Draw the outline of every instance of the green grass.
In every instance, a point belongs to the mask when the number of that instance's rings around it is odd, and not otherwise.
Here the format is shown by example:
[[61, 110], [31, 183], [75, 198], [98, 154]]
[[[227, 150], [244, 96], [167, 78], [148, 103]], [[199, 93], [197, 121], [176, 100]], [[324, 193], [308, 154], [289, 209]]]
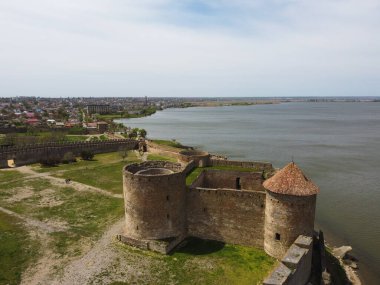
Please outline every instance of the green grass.
[[[107, 225], [122, 217], [123, 213], [123, 200], [119, 198], [115, 198], [95, 193], [87, 192], [80, 192], [69, 187], [62, 188], [53, 185], [46, 179], [38, 179], [21, 180], [7, 184], [2, 184], [0, 199], [0, 206], [8, 209], [22, 215], [41, 221], [56, 221], [67, 226], [67, 230], [51, 233], [52, 242], [49, 246], [56, 252], [61, 255], [75, 255], [79, 254], [82, 246], [79, 240], [84, 238], [88, 242], [95, 241], [101, 234]], [[19, 188], [23, 192], [27, 187], [32, 193], [22, 199], [10, 202], [8, 198], [14, 194], [15, 188]], [[60, 202], [55, 204], [39, 204], [45, 198]], [[49, 188], [50, 194], [41, 192]]]
[[151, 140], [155, 143], [160, 145], [164, 145], [176, 148], [185, 148], [182, 144], [176, 141], [170, 140], [164, 140], [154, 139], [156, 140]]
[[101, 114], [97, 115], [97, 119], [100, 120], [110, 121], [114, 119], [127, 118], [138, 118], [152, 115], [153, 114], [157, 111], [155, 107], [150, 107], [141, 110], [140, 109], [141, 113], [135, 114], [130, 114], [127, 112], [123, 113], [105, 114]]
[[79, 171], [75, 169], [73, 170], [68, 170], [62, 173], [52, 174], [57, 177], [68, 179], [88, 185], [100, 188], [113, 193], [120, 194], [122, 193], [122, 169], [127, 163], [127, 161], [121, 162], [103, 165], [98, 165], [94, 167], [88, 167]]
[[129, 163], [141, 162], [134, 152], [130, 151], [127, 158], [123, 161], [118, 153], [111, 153], [96, 155], [92, 161], [88, 161], [78, 160], [78, 162], [69, 164], [62, 164], [56, 167], [35, 167], [37, 171], [43, 172], [47, 171], [52, 173], [52, 175], [61, 178], [70, 179], [77, 182], [100, 188], [113, 193], [122, 194], [122, 168]]
[[35, 217], [41, 220], [46, 219], [54, 219], [68, 222], [69, 230], [62, 232], [56, 232], [52, 234], [54, 240], [52, 245], [56, 252], [62, 255], [77, 255], [81, 253], [81, 245], [77, 243], [79, 239], [84, 238], [88, 241], [95, 242], [103, 232], [107, 225], [114, 222], [123, 215], [123, 200], [96, 194], [83, 192], [79, 193], [71, 188], [66, 188], [59, 193], [60, 199], [66, 200], [64, 204], [53, 207], [44, 207], [37, 213], [33, 213]]
[[[128, 280], [132, 284], [237, 284], [261, 284], [263, 279], [268, 275], [276, 263], [275, 259], [267, 255], [263, 250], [251, 247], [238, 246], [215, 241], [204, 240], [196, 238], [189, 238], [187, 244], [170, 255], [163, 255], [155, 253], [138, 250], [125, 245], [120, 246], [126, 255], [119, 257], [125, 259], [132, 263], [136, 260], [145, 259], [144, 263], [149, 265], [145, 267], [147, 274], [141, 280], [139, 276], [128, 276]], [[128, 284], [128, 282], [122, 283], [123, 279], [116, 280], [113, 284]], [[106, 273], [112, 276], [112, 269]], [[116, 268], [123, 265], [114, 264]]]
[[85, 135], [66, 135], [65, 138], [67, 141], [72, 142], [80, 141], [84, 141], [89, 137]]
[[162, 155], [152, 154], [148, 154], [147, 159], [153, 161], [165, 161], [176, 162], [177, 160], [177, 159], [170, 157]]
[[196, 179], [201, 173], [204, 170], [231, 170], [245, 172], [251, 172], [256, 170], [253, 168], [249, 168], [230, 166], [212, 166], [210, 167], [199, 167], [195, 168], [187, 175], [186, 180], [186, 185], [190, 186]]
[[29, 237], [28, 233], [22, 225], [20, 220], [14, 217], [1, 212], [0, 213], [0, 284], [19, 284], [21, 280], [21, 273], [35, 260], [39, 246], [37, 242]]
[[[180, 284], [218, 284], [222, 283], [229, 284], [259, 284], [265, 277], [272, 268], [276, 260], [270, 257], [262, 250], [251, 247], [247, 247], [227, 244], [215, 241], [210, 241], [194, 238], [189, 240], [188, 244], [183, 248], [174, 253], [167, 261], [170, 269], [175, 275]], [[185, 266], [188, 261], [194, 259], [204, 259], [209, 260], [216, 266], [211, 270], [204, 270], [204, 268], [194, 268], [196, 272], [191, 272], [192, 267]]]
[[[80, 171], [93, 168], [100, 166], [121, 162], [124, 162], [118, 152], [112, 152], [110, 153], [98, 154], [94, 156], [93, 160], [89, 161], [85, 160], [81, 160], [80, 158], [77, 158], [77, 162], [68, 164], [60, 164], [57, 166], [41, 166], [40, 164], [36, 164], [32, 165], [33, 170], [41, 173], [48, 172], [52, 173], [65, 171], [72, 170], [76, 170]], [[128, 152], [128, 156], [125, 160], [125, 165], [133, 161], [139, 160], [134, 151]]]
[[68, 164], [59, 164], [58, 166], [50, 167], [43, 167], [38, 164], [33, 165], [34, 170], [38, 172], [50, 172], [53, 176], [61, 178], [70, 179], [77, 182], [100, 188], [113, 193], [122, 193], [122, 168], [129, 163], [140, 162], [134, 151], [129, 151], [128, 156], [124, 161], [117, 152], [101, 154], [95, 155], [94, 159], [90, 161], [85, 161], [78, 158], [77, 162]]
[[2, 170], [4, 171], [0, 171], [0, 184], [6, 182], [14, 180], [17, 180], [22, 178], [26, 176], [25, 175], [21, 173], [16, 170]]

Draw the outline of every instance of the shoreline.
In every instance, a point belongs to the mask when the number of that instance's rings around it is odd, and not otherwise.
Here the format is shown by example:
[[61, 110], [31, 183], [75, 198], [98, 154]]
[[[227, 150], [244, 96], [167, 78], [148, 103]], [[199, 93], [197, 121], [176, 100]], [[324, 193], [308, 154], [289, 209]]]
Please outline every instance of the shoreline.
[[207, 101], [205, 102], [193, 103], [189, 102], [190, 105], [180, 106], [170, 107], [163, 109], [158, 109], [153, 113], [139, 116], [131, 117], [120, 117], [117, 115], [108, 115], [109, 117], [108, 119], [112, 121], [122, 119], [126, 120], [131, 119], [137, 119], [146, 117], [151, 116], [157, 113], [158, 112], [163, 111], [167, 109], [183, 109], [199, 107], [212, 108], [218, 107], [235, 106], [244, 106], [265, 105], [278, 104], [282, 103], [279, 101], [273, 101], [251, 102], [246, 102], [248, 101], [243, 102], [223, 101], [215, 102], [211, 101]]
[[[378, 282], [380, 276], [377, 274], [375, 269], [371, 267], [371, 261], [357, 250], [354, 246], [353, 249], [353, 256], [358, 259], [358, 268], [356, 271], [347, 265], [343, 264], [342, 265], [346, 272], [347, 276], [353, 275], [360, 280], [361, 284], [366, 284], [364, 285], [371, 284], [375, 285], [379, 283]], [[325, 243], [328, 248], [332, 249], [344, 246], [350, 245], [350, 243], [341, 236], [334, 233], [329, 229], [317, 222], [315, 222], [315, 228], [323, 231], [325, 238]]]

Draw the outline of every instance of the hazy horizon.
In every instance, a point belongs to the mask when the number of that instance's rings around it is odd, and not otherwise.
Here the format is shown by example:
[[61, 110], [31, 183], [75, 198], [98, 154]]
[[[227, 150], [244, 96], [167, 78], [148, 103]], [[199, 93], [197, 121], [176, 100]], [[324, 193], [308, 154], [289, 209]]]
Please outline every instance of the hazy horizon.
[[15, 0], [0, 2], [0, 97], [30, 96], [43, 97], [262, 97], [341, 97], [380, 96], [380, 16], [380, 1], [373, 0], [353, 1], [304, 1], [300, 0], [286, 1], [216, 1], [184, 1], [162, 0], [122, 1], [78, 0], [58, 1], [38, 0], [32, 1]]

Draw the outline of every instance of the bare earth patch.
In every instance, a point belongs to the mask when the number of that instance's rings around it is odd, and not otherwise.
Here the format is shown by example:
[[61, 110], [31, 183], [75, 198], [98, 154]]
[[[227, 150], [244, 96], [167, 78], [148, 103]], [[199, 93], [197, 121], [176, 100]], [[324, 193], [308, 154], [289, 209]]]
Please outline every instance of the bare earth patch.
[[34, 195], [34, 192], [32, 187], [19, 187], [12, 189], [11, 193], [12, 195], [12, 196], [4, 200], [10, 203], [18, 202], [31, 197]]
[[73, 261], [65, 267], [64, 273], [56, 279], [49, 282], [49, 284], [66, 284], [70, 285], [77, 284], [87, 284], [92, 277], [101, 273], [103, 269], [107, 267], [112, 263], [116, 256], [116, 254], [112, 246], [112, 242], [117, 234], [121, 231], [124, 224], [124, 219], [121, 219], [104, 233], [103, 235], [93, 248], [92, 248], [78, 259]]
[[45, 189], [41, 191], [38, 194], [41, 198], [38, 202], [37, 206], [42, 207], [51, 207], [58, 206], [64, 203], [64, 201], [60, 200], [56, 197], [55, 192], [53, 189]]

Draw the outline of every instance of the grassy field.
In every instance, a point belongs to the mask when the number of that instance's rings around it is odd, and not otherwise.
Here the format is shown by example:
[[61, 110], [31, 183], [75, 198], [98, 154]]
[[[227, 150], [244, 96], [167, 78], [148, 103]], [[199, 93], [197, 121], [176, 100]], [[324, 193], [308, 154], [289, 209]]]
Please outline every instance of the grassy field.
[[[214, 241], [208, 241], [197, 239], [191, 239], [185, 247], [179, 250], [165, 260], [170, 273], [164, 275], [161, 284], [165, 284], [172, 283], [174, 280], [179, 284], [218, 284], [222, 283], [229, 284], [258, 284], [262, 281], [272, 268], [276, 260], [270, 257], [262, 250], [254, 248], [225, 244]], [[175, 276], [173, 281], [170, 277], [165, 280], [165, 276]], [[205, 264], [210, 266], [196, 266], [196, 264]]]
[[148, 154], [147, 159], [151, 161], [165, 161], [176, 162], [177, 160], [177, 159], [170, 157], [161, 155], [153, 154]]
[[82, 238], [88, 239], [87, 242], [95, 241], [103, 231], [106, 226], [122, 216], [123, 212], [123, 203], [122, 199], [110, 197], [95, 193], [87, 192], [80, 192], [70, 187], [59, 186], [52, 184], [49, 180], [40, 178], [24, 179], [19, 179], [15, 181], [12, 176], [15, 175], [16, 171], [7, 171], [12, 173], [13, 175], [8, 175], [8, 180], [0, 183], [0, 206], [19, 214], [40, 221], [47, 222], [54, 227], [62, 228], [62, 230], [49, 232], [50, 242], [49, 246], [57, 253], [61, 255], [75, 255], [80, 254], [80, 249], [81, 245], [76, 243]]
[[[122, 160], [121, 156], [116, 152], [96, 155], [92, 161], [86, 161], [78, 159], [77, 162], [69, 164], [59, 164], [58, 166], [50, 167], [43, 167], [38, 164], [33, 165], [33, 169], [38, 172], [47, 172], [56, 177], [68, 179], [88, 185], [100, 188], [115, 194], [122, 194], [122, 168], [129, 163], [141, 162], [140, 157], [133, 151], [129, 151], [126, 159]], [[166, 156], [151, 154], [150, 153], [147, 158], [151, 160], [177, 161], [174, 159]]]
[[199, 167], [195, 168], [187, 175], [186, 180], [186, 185], [191, 185], [200, 174], [203, 170], [213, 169], [218, 170], [232, 170], [246, 172], [250, 172], [256, 170], [252, 168], [247, 168], [231, 166], [212, 166], [210, 167]]
[[[101, 283], [107, 275], [106, 279], [111, 284], [163, 284], [228, 284], [237, 285], [260, 284], [274, 266], [276, 262], [275, 258], [270, 257], [262, 250], [250, 247], [246, 247], [226, 244], [220, 242], [203, 240], [195, 238], [191, 238], [185, 246], [169, 255], [163, 255], [151, 252], [142, 251], [125, 245], [118, 245], [120, 259], [116, 260], [113, 265], [94, 278], [96, 284]], [[143, 258], [145, 266], [140, 266], [138, 269], [142, 274], [130, 274], [124, 277], [123, 272], [128, 271], [128, 265], [133, 264], [140, 258]], [[128, 282], [123, 282], [127, 278]]]
[[79, 160], [75, 163], [67, 164], [63, 164], [53, 167], [42, 167], [38, 164], [34, 165], [34, 170], [41, 172], [48, 172], [56, 177], [68, 179], [103, 189], [116, 194], [122, 194], [122, 169], [126, 164], [140, 161], [135, 152], [130, 151], [127, 158], [124, 161], [117, 152], [96, 155], [93, 160], [89, 161]]
[[[40, 178], [21, 173], [15, 170], [0, 171], [0, 206], [28, 218], [45, 224], [49, 230], [23, 226], [27, 222], [0, 212], [0, 284], [18, 284], [25, 269], [42, 256], [46, 256], [46, 251], [52, 251], [55, 257], [46, 266], [52, 265], [53, 275], [59, 275], [70, 259], [79, 257], [96, 243], [105, 230], [123, 216], [123, 199], [109, 196], [94, 192], [76, 190], [74, 186], [67, 185], [45, 177]], [[196, 239], [190, 239], [186, 246], [167, 256], [139, 250], [126, 245], [110, 241], [115, 251], [111, 264], [98, 274], [94, 274], [92, 282], [98, 284], [219, 284], [259, 284], [274, 266], [275, 260], [259, 249]], [[141, 161], [136, 152], [130, 152], [124, 162], [118, 153], [111, 153], [96, 155], [93, 161], [81, 161], [70, 164], [62, 164], [55, 167], [43, 167], [34, 164], [33, 170], [43, 173], [48, 172], [55, 177], [70, 178], [75, 181], [101, 188], [112, 193], [122, 193], [122, 167], [128, 163]], [[147, 159], [156, 160], [170, 160], [170, 158], [151, 154]], [[205, 168], [197, 168], [188, 176], [194, 179]], [[214, 167], [210, 169], [231, 169], [251, 172], [251, 169], [239, 168]], [[31, 237], [38, 236], [38, 243]]]
[[176, 141], [172, 140], [164, 140], [154, 139], [156, 140], [152, 140], [152, 142], [156, 143], [156, 144], [168, 146], [176, 148], [185, 148], [182, 144]]
[[4, 183], [14, 180], [17, 180], [23, 178], [25, 175], [17, 171], [0, 171], [0, 186], [1, 188], [1, 184]]
[[38, 242], [30, 237], [27, 230], [23, 226], [20, 220], [14, 217], [1, 212], [0, 213], [0, 284], [19, 284], [21, 280], [21, 274], [35, 259], [39, 246]]
[[85, 135], [67, 135], [66, 134], [65, 139], [70, 142], [80, 141], [84, 141], [89, 137]]

